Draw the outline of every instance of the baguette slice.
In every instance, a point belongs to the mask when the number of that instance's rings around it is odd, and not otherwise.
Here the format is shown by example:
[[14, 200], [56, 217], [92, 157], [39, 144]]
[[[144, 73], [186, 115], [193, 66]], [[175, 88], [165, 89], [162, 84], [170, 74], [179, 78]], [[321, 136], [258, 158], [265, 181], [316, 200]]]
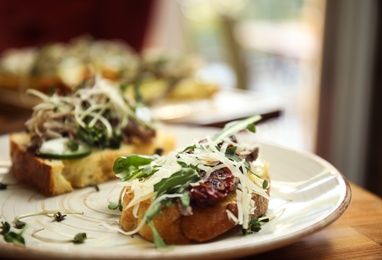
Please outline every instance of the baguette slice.
[[[236, 195], [234, 190], [225, 200], [215, 205], [208, 207], [192, 207], [192, 215], [187, 216], [183, 216], [180, 210], [181, 206], [176, 203], [169, 207], [163, 206], [161, 209], [162, 213], [157, 215], [153, 218], [152, 222], [162, 239], [169, 245], [178, 245], [194, 243], [200, 243], [209, 241], [238, 226], [227, 214], [227, 210], [232, 212], [237, 218], [238, 214], [238, 207], [236, 201]], [[134, 230], [142, 220], [146, 211], [150, 205], [150, 200], [146, 200], [140, 203], [137, 219], [133, 213], [133, 208], [125, 208], [133, 198], [133, 194], [127, 191], [124, 196], [123, 203], [123, 210], [120, 220], [120, 224], [123, 230], [128, 232]], [[268, 209], [269, 199], [256, 194], [251, 197], [257, 207], [251, 217], [259, 217], [265, 214]], [[153, 236], [151, 228], [145, 223], [138, 232], [144, 239], [153, 242]], [[268, 196], [270, 191], [270, 185], [267, 190]], [[269, 180], [268, 173], [265, 177]]]
[[17, 180], [25, 183], [33, 187], [46, 196], [53, 196], [65, 193], [70, 192], [77, 188], [82, 188], [91, 185], [102, 183], [116, 178], [113, 168], [114, 161], [118, 157], [137, 153], [142, 154], [150, 155], [154, 154], [157, 149], [162, 149], [165, 154], [175, 148], [175, 140], [173, 136], [165, 132], [157, 131], [157, 135], [152, 142], [138, 145], [122, 145], [120, 149], [94, 149], [90, 155], [83, 158], [70, 160], [61, 160], [40, 158], [27, 151], [27, 145], [30, 140], [30, 135], [23, 132], [10, 134], [10, 153], [12, 162], [11, 171]]

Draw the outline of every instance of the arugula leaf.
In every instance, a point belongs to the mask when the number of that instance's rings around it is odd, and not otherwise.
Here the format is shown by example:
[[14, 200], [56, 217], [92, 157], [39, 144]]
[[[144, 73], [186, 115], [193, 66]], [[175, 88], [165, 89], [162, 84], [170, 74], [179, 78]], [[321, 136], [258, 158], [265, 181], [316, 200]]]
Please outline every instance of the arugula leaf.
[[180, 198], [181, 204], [183, 208], [185, 208], [189, 206], [190, 205], [191, 197], [189, 192], [188, 191], [184, 191], [182, 194], [182, 196]]
[[185, 188], [189, 186], [190, 183], [198, 181], [200, 177], [197, 170], [194, 168], [184, 168], [184, 166], [181, 170], [171, 175], [170, 177], [162, 179], [162, 180], [154, 185], [154, 191], [158, 193], [157, 197], [158, 196], [165, 193], [169, 194], [174, 193], [182, 193], [185, 189]]
[[237, 146], [230, 146], [232, 147], [228, 147], [226, 150], [225, 155], [228, 156], [226, 155], [230, 155], [232, 156], [233, 154], [234, 156], [237, 149]]
[[154, 169], [151, 167], [140, 167], [145, 166], [150, 164], [151, 162], [155, 160], [156, 156], [129, 155], [131, 156], [119, 157], [115, 160], [114, 164], [113, 169], [115, 173], [121, 180], [121, 181], [125, 181], [129, 180], [133, 178], [138, 178], [147, 177], [155, 173]]
[[152, 222], [148, 223], [148, 225], [150, 228], [152, 232], [153, 236], [154, 244], [155, 244], [157, 248], [161, 249], [162, 248], [166, 248], [167, 246], [166, 244], [154, 226]]
[[169, 198], [167, 198], [162, 200], [157, 203], [153, 204], [146, 212], [146, 223], [149, 224], [155, 216], [156, 215], [160, 213], [161, 211], [162, 206], [165, 205], [168, 207], [170, 207], [172, 203], [172, 200]]

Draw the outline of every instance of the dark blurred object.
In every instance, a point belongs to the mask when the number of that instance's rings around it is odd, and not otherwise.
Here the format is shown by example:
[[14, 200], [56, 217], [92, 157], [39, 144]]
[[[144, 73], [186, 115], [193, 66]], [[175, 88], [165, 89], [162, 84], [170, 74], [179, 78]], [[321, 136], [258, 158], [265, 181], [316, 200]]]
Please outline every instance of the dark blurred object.
[[14, 0], [2, 0], [0, 3], [0, 52], [10, 48], [17, 48], [31, 46], [38, 46], [53, 42], [65, 42], [78, 35], [88, 34], [98, 39], [119, 39], [125, 41], [133, 48], [137, 51], [141, 50], [149, 20], [153, 4], [153, 0], [134, 1], [136, 0], [115, 0], [111, 1], [103, 0], [57, 0], [53, 1], [49, 0], [36, 0], [32, 1]]

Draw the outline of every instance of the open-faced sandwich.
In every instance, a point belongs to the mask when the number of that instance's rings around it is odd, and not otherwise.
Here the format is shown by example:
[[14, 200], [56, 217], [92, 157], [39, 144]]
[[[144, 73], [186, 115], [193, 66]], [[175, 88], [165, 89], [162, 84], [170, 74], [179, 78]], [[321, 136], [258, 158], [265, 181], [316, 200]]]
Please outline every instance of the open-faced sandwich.
[[155, 243], [159, 247], [169, 244], [185, 244], [209, 241], [230, 230], [240, 225], [244, 233], [258, 231], [261, 219], [267, 211], [270, 191], [270, 177], [268, 173], [268, 164], [261, 159], [259, 147], [254, 138], [255, 123], [261, 116], [254, 116], [241, 121], [232, 122], [215, 135], [196, 142], [182, 150], [172, 152], [165, 156], [147, 156], [133, 155], [119, 158], [115, 161], [114, 170], [117, 176], [121, 179], [123, 187], [120, 197], [119, 206], [122, 211], [120, 219], [120, 226], [127, 235], [139, 234], [144, 238]]
[[201, 66], [202, 59], [195, 55], [180, 53], [175, 54], [155, 52], [151, 50], [146, 50], [141, 54], [136, 52], [126, 43], [116, 40], [97, 40], [87, 36], [82, 36], [65, 43], [52, 43], [37, 47], [7, 50], [0, 54], [0, 90], [7, 90], [7, 94], [16, 91], [17, 97], [27, 89], [32, 88], [47, 93], [52, 87], [67, 91], [75, 89], [84, 79], [88, 79], [94, 72], [105, 78], [128, 85], [139, 85], [143, 98], [148, 105], [158, 101], [177, 101], [201, 99], [210, 99], [218, 90], [217, 84], [204, 81], [196, 77], [197, 71]]
[[32, 116], [26, 123], [26, 131], [10, 134], [10, 149], [12, 164], [11, 171], [18, 180], [34, 187], [45, 195], [50, 196], [69, 192], [74, 189], [97, 184], [116, 178], [113, 169], [114, 160], [119, 156], [140, 153], [150, 155], [169, 152], [173, 149], [175, 140], [172, 135], [154, 128], [150, 112], [139, 100], [129, 96], [123, 96], [123, 92], [119, 86], [103, 78], [97, 76], [85, 82], [73, 92], [67, 95], [55, 93], [51, 96], [35, 90], [30, 90], [31, 94], [38, 96], [43, 101], [34, 107]]

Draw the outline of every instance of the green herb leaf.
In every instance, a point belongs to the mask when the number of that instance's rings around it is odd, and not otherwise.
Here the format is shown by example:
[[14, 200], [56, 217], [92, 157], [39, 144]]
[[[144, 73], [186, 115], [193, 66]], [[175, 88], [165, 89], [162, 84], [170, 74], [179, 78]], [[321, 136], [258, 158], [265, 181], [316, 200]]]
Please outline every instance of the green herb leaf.
[[76, 244], [84, 243], [84, 242], [87, 238], [87, 237], [86, 233], [80, 233], [76, 234], [73, 240], [73, 243]]
[[7, 222], [2, 221], [1, 224], [0, 229], [0, 231], [1, 229], [0, 234], [4, 236], [6, 234], [10, 231], [11, 227], [11, 225]]
[[247, 127], [248, 130], [253, 133], [256, 133], [256, 129], [255, 124], [249, 124]]
[[237, 151], [237, 146], [230, 146], [232, 147], [228, 147], [226, 150], [225, 154], [229, 156], [231, 156], [235, 155], [236, 149]]
[[268, 180], [264, 179], [262, 187], [264, 189], [268, 188]]
[[69, 139], [69, 140], [66, 145], [67, 145], [67, 146], [70, 150], [70, 151], [74, 152], [78, 150], [79, 146], [79, 143], [72, 139]]
[[157, 197], [158, 196], [164, 193], [170, 194], [175, 193], [182, 193], [186, 186], [187, 187], [188, 187], [190, 183], [198, 181], [200, 177], [196, 169], [192, 168], [181, 168], [183, 169], [171, 175], [170, 177], [162, 179], [162, 180], [154, 185], [154, 191], [158, 193]]
[[171, 200], [172, 199], [164, 199], [157, 203], [151, 205], [147, 211], [146, 212], [146, 223], [149, 224], [155, 216], [156, 215], [160, 213], [161, 211], [162, 206], [165, 205], [170, 206]]
[[14, 223], [15, 228], [20, 229], [24, 228], [26, 226], [26, 222], [24, 222], [20, 220], [16, 220]]
[[189, 206], [190, 204], [191, 196], [190, 198], [190, 193], [188, 191], [184, 191], [182, 194], [182, 196], [180, 198], [181, 204], [183, 208], [185, 208]]
[[62, 212], [58, 212], [54, 214], [53, 217], [55, 221], [60, 222], [64, 220], [67, 215], [64, 215], [60, 213]]
[[253, 218], [249, 221], [248, 225], [248, 229], [243, 229], [243, 234], [250, 234], [254, 232], [259, 232], [261, 229], [261, 223], [269, 222], [269, 218], [265, 217], [260, 217], [258, 218]]
[[164, 241], [154, 226], [152, 222], [151, 222], [148, 224], [152, 232], [153, 236], [154, 243], [158, 249], [162, 249], [167, 247], [166, 243]]
[[114, 132], [110, 138], [108, 135], [106, 129], [103, 129], [97, 126], [89, 127], [90, 126], [86, 126], [84, 127], [80, 127], [78, 130], [78, 137], [83, 141], [89, 145], [94, 147], [98, 147], [102, 149], [109, 147], [113, 149], [118, 149], [120, 146], [122, 140], [122, 136], [115, 131]]
[[154, 173], [153, 168], [149, 167], [144, 168], [140, 166], [145, 166], [150, 164], [156, 158], [153, 156], [130, 155], [125, 157], [119, 157], [115, 160], [114, 164], [113, 169], [115, 173], [121, 180], [121, 181], [125, 181], [129, 180], [133, 178], [137, 178], [148, 177]]
[[12, 231], [4, 235], [4, 240], [7, 242], [11, 243], [15, 245], [20, 245], [24, 246], [25, 245], [25, 241], [23, 237], [21, 231], [20, 233], [16, 233]]
[[119, 204], [112, 202], [110, 202], [108, 206], [109, 209], [114, 210], [118, 209], [119, 208]]

